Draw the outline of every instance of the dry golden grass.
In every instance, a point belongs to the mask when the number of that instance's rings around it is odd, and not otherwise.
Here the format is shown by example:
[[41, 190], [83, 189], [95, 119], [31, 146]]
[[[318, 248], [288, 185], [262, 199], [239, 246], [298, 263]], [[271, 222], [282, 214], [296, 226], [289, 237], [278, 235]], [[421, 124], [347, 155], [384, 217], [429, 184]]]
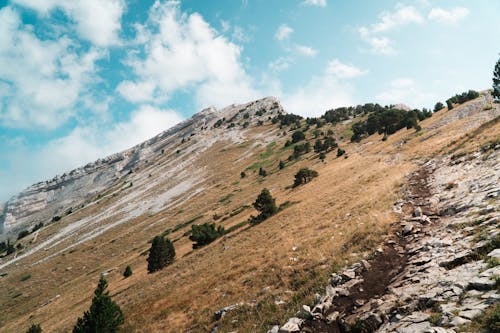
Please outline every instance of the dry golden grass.
[[[122, 306], [126, 319], [123, 332], [207, 332], [213, 325], [213, 311], [228, 305], [243, 302], [252, 304], [223, 318], [221, 330], [228, 331], [237, 326], [241, 332], [259, 331], [295, 312], [300, 304], [311, 302], [315, 291], [320, 291], [330, 272], [371, 252], [389, 231], [391, 223], [397, 220], [392, 210], [406, 176], [425, 160], [443, 152], [443, 147], [456, 145], [470, 129], [477, 128], [484, 120], [474, 115], [460, 120], [446, 122], [442, 127], [426, 130], [457, 111], [440, 112], [422, 123], [423, 133], [419, 135], [412, 130], [403, 130], [382, 141], [380, 136], [374, 135], [358, 144], [340, 142], [349, 158], [335, 158], [335, 152], [328, 154], [324, 164], [312, 153], [282, 170], [277, 169], [279, 159], [286, 159], [291, 151], [282, 149], [286, 137], [277, 138], [275, 146], [258, 148], [251, 158], [238, 161], [242, 153], [249, 149], [250, 143], [238, 145], [219, 143], [201, 156], [192, 168], [206, 167], [207, 178], [203, 182], [204, 191], [184, 203], [151, 216], [141, 216], [127, 223], [119, 225], [100, 236], [36, 265], [29, 266], [43, 255], [36, 254], [7, 269], [8, 276], [0, 279], [0, 332], [22, 332], [32, 323], [40, 323], [45, 332], [68, 332], [88, 305], [100, 273], [111, 268], [117, 268], [107, 275], [112, 297]], [[140, 254], [149, 248], [148, 240], [166, 230], [201, 215], [195, 223], [211, 222], [214, 214], [225, 216], [245, 205], [250, 205], [263, 187], [269, 188], [279, 204], [288, 201], [295, 203], [262, 223], [252, 227], [245, 226], [205, 247], [193, 251], [188, 237], [182, 235], [191, 228], [187, 226], [167, 236], [176, 242], [177, 259], [174, 264], [154, 274], [146, 274], [146, 256]], [[95, 214], [119, 198], [110, 196], [100, 200], [96, 205], [86, 207], [60, 222], [42, 230], [39, 238], [44, 239], [59, 228], [85, 216]], [[292, 189], [293, 175], [305, 165], [319, 172], [319, 177], [305, 185]], [[498, 138], [499, 127], [497, 121], [473, 137], [468, 144]], [[266, 168], [270, 174], [262, 180], [250, 169], [246, 178], [240, 179], [240, 172], [256, 162], [273, 165]], [[246, 220], [252, 214], [257, 214], [252, 207], [221, 222], [226, 228]], [[275, 128], [272, 124], [254, 128], [254, 134], [265, 133]], [[131, 265], [134, 275], [124, 280], [122, 273], [126, 265]], [[286, 301], [286, 305], [274, 306], [276, 297]], [[346, 125], [335, 128], [336, 133], [345, 133]], [[31, 278], [21, 281], [29, 273]]]

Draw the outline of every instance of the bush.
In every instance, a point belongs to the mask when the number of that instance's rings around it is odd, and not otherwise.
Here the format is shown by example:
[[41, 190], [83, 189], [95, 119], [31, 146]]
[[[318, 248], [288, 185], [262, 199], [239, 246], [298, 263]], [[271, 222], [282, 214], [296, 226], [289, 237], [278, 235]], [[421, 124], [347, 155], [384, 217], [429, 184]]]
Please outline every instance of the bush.
[[19, 240], [29, 235], [31, 233], [27, 230], [25, 230], [21, 231], [18, 235], [17, 241], [18, 240]]
[[272, 196], [267, 188], [264, 188], [258, 196], [253, 204], [255, 209], [261, 213], [255, 218], [251, 218], [250, 222], [254, 224], [262, 221], [275, 214], [278, 210], [275, 200]]
[[318, 176], [318, 174], [316, 171], [306, 168], [301, 168], [295, 175], [294, 187], [304, 184], [308, 182], [314, 178]]
[[434, 110], [434, 112], [437, 112], [443, 109], [444, 107], [443, 103], [439, 102], [438, 101], [435, 105]]
[[191, 235], [189, 239], [194, 242], [193, 247], [195, 249], [203, 246], [208, 244], [212, 242], [219, 237], [225, 234], [225, 229], [221, 226], [216, 227], [214, 223], [206, 223], [199, 225], [192, 225]]
[[130, 277], [133, 273], [131, 268], [128, 264], [128, 267], [127, 265], [124, 271], [123, 276], [126, 278]]
[[240, 174], [241, 179], [242, 178], [245, 178], [246, 176], [246, 174], [243, 170]]
[[325, 160], [326, 156], [327, 155], [323, 152], [322, 151], [319, 155], [319, 159], [323, 162]]
[[113, 301], [111, 299], [106, 290], [108, 283], [101, 275], [97, 288], [94, 292], [94, 296], [89, 310], [84, 313], [83, 317], [78, 318], [76, 325], [73, 329], [73, 333], [84, 333], [101, 332], [112, 333], [117, 332], [119, 326], [123, 324], [124, 320], [123, 314], [119, 306]]
[[42, 329], [40, 325], [38, 324], [32, 324], [26, 332], [27, 333], [42, 333]]
[[161, 236], [157, 236], [153, 239], [151, 247], [149, 251], [149, 256], [147, 260], [148, 264], [148, 272], [151, 273], [163, 269], [164, 267], [173, 263], [175, 258], [175, 249], [173, 245], [170, 240], [165, 238]]
[[9, 255], [15, 252], [15, 248], [13, 244], [10, 243], [10, 240], [7, 240], [6, 249], [6, 255]]
[[280, 160], [279, 163], [278, 167], [279, 167], [280, 170], [284, 168], [286, 166], [284, 161]]
[[340, 148], [338, 148], [337, 153], [337, 157], [339, 157], [345, 154], [345, 150], [344, 150]]
[[33, 227], [32, 232], [34, 232], [40, 229], [44, 226], [43, 222], [41, 222], [37, 224]]
[[259, 169], [258, 175], [259, 173], [259, 176], [264, 177], [268, 176], [267, 175], [266, 169], [265, 171], [261, 166]]
[[496, 63], [493, 74], [493, 91], [492, 95], [494, 99], [496, 102], [500, 101], [500, 58]]
[[302, 131], [298, 130], [300, 131], [295, 131], [292, 135], [292, 143], [296, 143], [305, 139], [305, 135]]

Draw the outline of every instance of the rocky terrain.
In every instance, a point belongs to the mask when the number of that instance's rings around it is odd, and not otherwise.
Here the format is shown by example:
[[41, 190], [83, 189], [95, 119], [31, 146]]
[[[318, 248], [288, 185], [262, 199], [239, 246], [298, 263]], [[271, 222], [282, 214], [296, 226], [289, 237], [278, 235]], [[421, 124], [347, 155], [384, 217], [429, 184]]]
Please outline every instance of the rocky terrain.
[[394, 234], [367, 259], [349, 267], [340, 273], [333, 275], [324, 295], [317, 295], [318, 302], [312, 307], [303, 305], [298, 317], [291, 318], [282, 326], [275, 326], [268, 333], [311, 332], [369, 332], [436, 333], [455, 332], [500, 300], [499, 284], [500, 272], [500, 232], [498, 225], [500, 214], [500, 141], [496, 141], [469, 153], [459, 150], [452, 154], [427, 161], [408, 179], [405, 191], [405, 199], [396, 203], [395, 210], [402, 215], [400, 223], [394, 226]]

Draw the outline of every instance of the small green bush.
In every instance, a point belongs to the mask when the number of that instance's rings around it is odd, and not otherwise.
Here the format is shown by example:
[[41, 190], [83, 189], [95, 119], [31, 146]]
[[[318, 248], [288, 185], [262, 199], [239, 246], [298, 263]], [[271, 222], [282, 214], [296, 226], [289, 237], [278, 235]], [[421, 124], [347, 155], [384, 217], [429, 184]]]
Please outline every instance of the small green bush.
[[26, 332], [27, 333], [42, 333], [42, 329], [40, 325], [41, 324], [32, 324]]
[[319, 175], [318, 174], [315, 170], [313, 170], [306, 168], [301, 168], [295, 175], [294, 187], [304, 184], [308, 182]]
[[126, 278], [130, 277], [133, 273], [131, 268], [128, 264], [128, 267], [127, 265], [124, 271], [123, 276]]
[[192, 241], [196, 243], [193, 244], [193, 249], [199, 248], [212, 242], [219, 237], [225, 234], [225, 229], [221, 226], [216, 227], [214, 223], [206, 223], [199, 225], [192, 225], [191, 236], [188, 238]]

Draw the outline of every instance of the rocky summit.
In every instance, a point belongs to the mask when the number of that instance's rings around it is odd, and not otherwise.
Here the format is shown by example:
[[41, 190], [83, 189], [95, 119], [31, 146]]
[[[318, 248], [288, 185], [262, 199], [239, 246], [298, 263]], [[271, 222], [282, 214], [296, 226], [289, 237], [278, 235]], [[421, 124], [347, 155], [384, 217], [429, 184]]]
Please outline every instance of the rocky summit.
[[0, 332], [25, 332], [32, 323], [39, 323], [45, 332], [67, 332], [84, 323], [80, 318], [93, 302], [106, 300], [116, 315], [121, 332], [391, 332], [406, 333], [479, 331], [498, 314], [499, 239], [500, 105], [494, 102], [490, 91], [466, 93], [464, 98], [434, 112], [412, 109], [403, 104], [384, 107], [375, 103], [329, 110], [321, 117], [306, 119], [286, 112], [276, 98], [270, 97], [221, 109], [209, 108], [139, 145], [31, 186], [6, 202], [1, 212], [2, 240], [0, 267]]

